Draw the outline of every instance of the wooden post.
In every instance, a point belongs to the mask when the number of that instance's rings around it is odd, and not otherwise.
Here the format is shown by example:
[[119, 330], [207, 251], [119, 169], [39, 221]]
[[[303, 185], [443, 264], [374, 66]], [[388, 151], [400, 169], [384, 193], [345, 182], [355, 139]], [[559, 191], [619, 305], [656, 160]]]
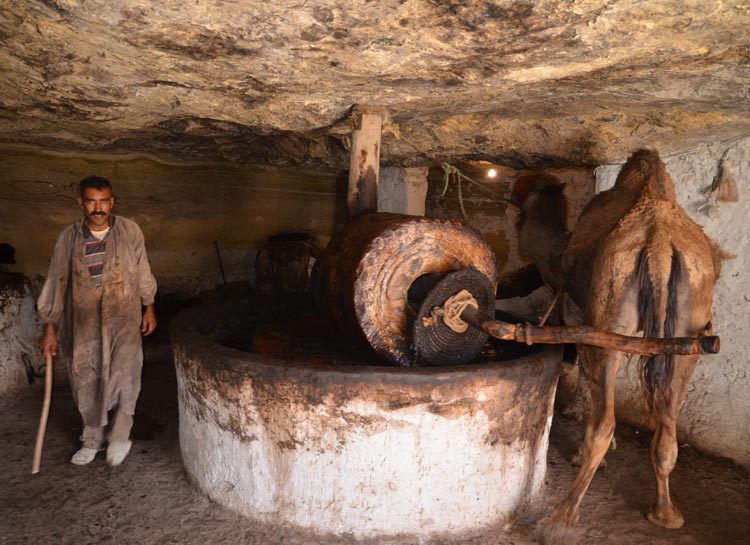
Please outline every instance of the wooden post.
[[354, 128], [351, 135], [351, 150], [347, 200], [349, 220], [365, 213], [377, 211], [377, 200], [379, 177], [379, 172], [382, 118], [380, 114], [372, 113], [353, 113]]

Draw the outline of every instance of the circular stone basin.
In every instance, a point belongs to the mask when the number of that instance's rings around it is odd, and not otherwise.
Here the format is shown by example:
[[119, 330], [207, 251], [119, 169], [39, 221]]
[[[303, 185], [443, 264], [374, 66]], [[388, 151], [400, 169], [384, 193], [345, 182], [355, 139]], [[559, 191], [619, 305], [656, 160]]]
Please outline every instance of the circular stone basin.
[[506, 521], [540, 490], [545, 477], [548, 436], [561, 355], [559, 347], [488, 347], [476, 363], [455, 367], [407, 368], [376, 365], [376, 355], [347, 345], [305, 304], [260, 299], [194, 307], [174, 318], [171, 329], [178, 383], [180, 442], [183, 462], [191, 480], [213, 500], [244, 515], [263, 522], [300, 527], [319, 533], [347, 534], [357, 538], [448, 534], [476, 530]]

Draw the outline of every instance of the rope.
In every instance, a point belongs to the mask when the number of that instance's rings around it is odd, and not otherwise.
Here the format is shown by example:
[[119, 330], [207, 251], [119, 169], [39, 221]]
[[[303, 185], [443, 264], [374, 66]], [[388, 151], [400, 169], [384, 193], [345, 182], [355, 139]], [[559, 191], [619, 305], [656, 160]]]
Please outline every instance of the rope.
[[461, 319], [462, 312], [470, 305], [477, 310], [479, 307], [477, 301], [469, 291], [465, 289], [448, 298], [442, 306], [434, 307], [431, 312], [431, 316], [435, 319], [442, 317], [444, 323], [452, 330], [457, 333], [465, 333], [470, 325]]
[[424, 152], [407, 138], [400, 134], [392, 131], [396, 139], [405, 143], [411, 147], [418, 153], [425, 156], [436, 166], [442, 168], [444, 175], [444, 187], [440, 197], [445, 196], [451, 180], [456, 182], [460, 207], [463, 218], [468, 221], [468, 216], [464, 206], [462, 194], [462, 181], [467, 181], [475, 184], [474, 188], [484, 195], [502, 202], [511, 203], [508, 199], [504, 197], [498, 198], [496, 190], [488, 188], [488, 183], [474, 179], [462, 173], [459, 169], [448, 163], [439, 160], [434, 156]]
[[462, 188], [461, 184], [462, 178], [469, 179], [457, 168], [447, 163], [440, 163], [444, 173], [444, 187], [440, 196], [443, 197], [446, 193], [449, 186], [449, 182], [452, 180], [457, 184], [458, 198], [461, 211], [464, 219], [468, 220], [468, 217], [464, 207], [462, 195]]
[[528, 322], [523, 324], [516, 324], [516, 342], [523, 342], [529, 346], [531, 346], [533, 343], [531, 332], [532, 325]]

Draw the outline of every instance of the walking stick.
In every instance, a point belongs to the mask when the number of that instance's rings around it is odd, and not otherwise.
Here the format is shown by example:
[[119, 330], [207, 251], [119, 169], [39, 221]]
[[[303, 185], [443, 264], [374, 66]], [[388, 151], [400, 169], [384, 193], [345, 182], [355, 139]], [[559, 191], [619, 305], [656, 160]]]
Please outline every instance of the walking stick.
[[49, 411], [51, 399], [53, 372], [52, 355], [48, 353], [46, 357], [45, 384], [44, 398], [42, 412], [37, 433], [35, 448], [31, 473], [36, 475], [40, 470], [40, 466], [43, 443]]

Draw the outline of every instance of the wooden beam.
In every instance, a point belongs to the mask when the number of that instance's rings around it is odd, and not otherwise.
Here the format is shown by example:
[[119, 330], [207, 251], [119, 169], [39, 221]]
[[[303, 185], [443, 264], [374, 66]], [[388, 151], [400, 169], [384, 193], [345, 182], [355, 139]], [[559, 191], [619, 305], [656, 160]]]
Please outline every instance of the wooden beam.
[[542, 344], [581, 344], [630, 353], [646, 355], [672, 354], [679, 355], [704, 354], [717, 354], [720, 349], [720, 338], [716, 336], [700, 335], [696, 337], [651, 338], [628, 336], [588, 326], [534, 326], [530, 324], [513, 324], [497, 320], [470, 306], [461, 311], [461, 319], [471, 325], [498, 339], [525, 343], [529, 345], [537, 343]]
[[377, 211], [377, 199], [379, 180], [379, 172], [382, 120], [381, 114], [367, 113], [354, 113], [354, 128], [351, 135], [351, 150], [347, 200], [349, 220], [365, 213]]

